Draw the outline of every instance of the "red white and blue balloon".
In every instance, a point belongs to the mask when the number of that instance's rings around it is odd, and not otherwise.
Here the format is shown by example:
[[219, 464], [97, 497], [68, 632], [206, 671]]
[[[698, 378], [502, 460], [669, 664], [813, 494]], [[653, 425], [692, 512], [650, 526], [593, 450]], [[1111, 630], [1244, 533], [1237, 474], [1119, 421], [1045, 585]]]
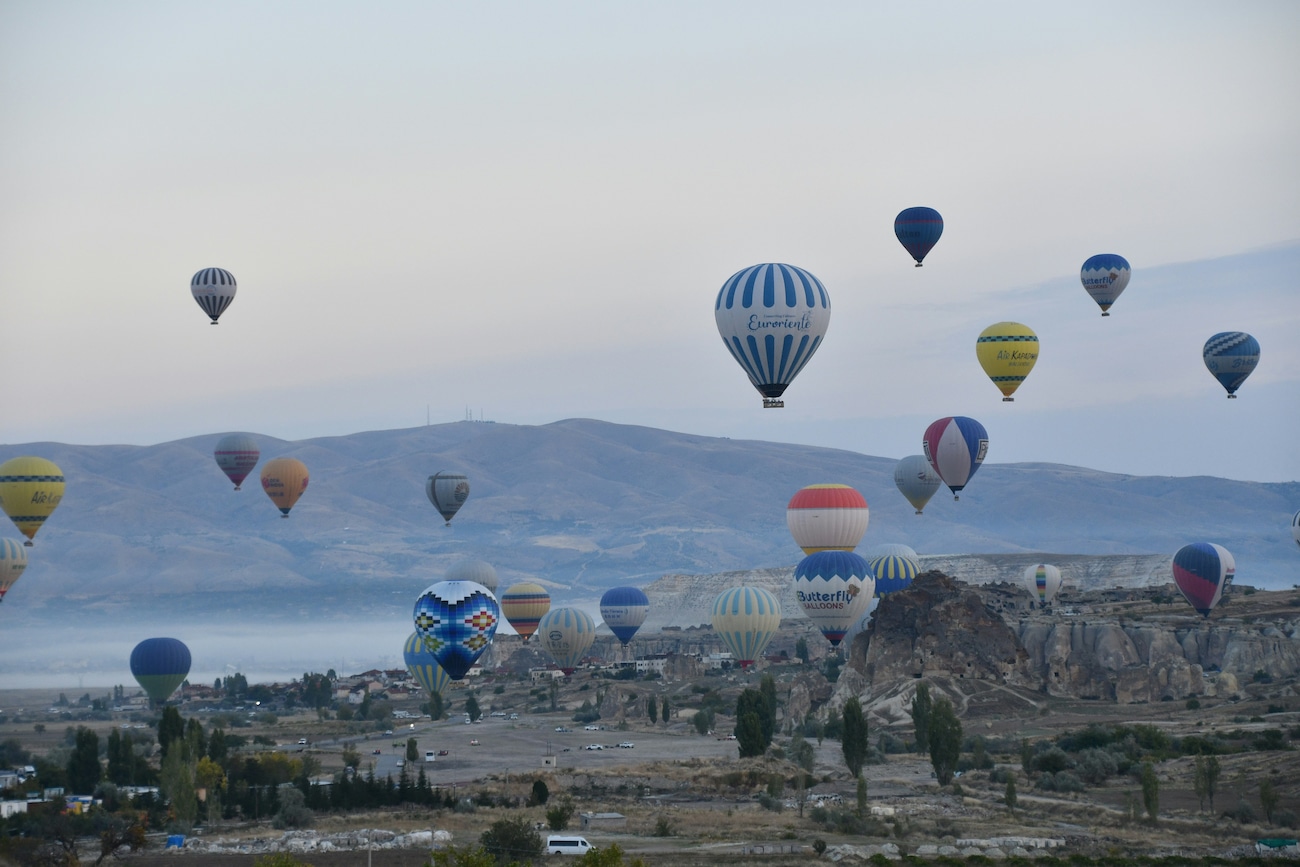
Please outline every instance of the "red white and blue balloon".
[[736, 273], [723, 284], [715, 303], [715, 320], [724, 343], [764, 399], [764, 406], [783, 406], [779, 398], [817, 350], [827, 330], [831, 309], [828, 293], [817, 278], [804, 269], [780, 263], [767, 263], [749, 267]]
[[1215, 543], [1198, 542], [1183, 547], [1174, 555], [1172, 567], [1175, 583], [1182, 594], [1197, 612], [1208, 618], [1211, 611], [1219, 602], [1225, 588], [1230, 584], [1235, 573], [1235, 560], [1227, 549]]
[[491, 643], [500, 619], [500, 609], [494, 596], [483, 586], [471, 581], [443, 581], [432, 585], [424, 591], [416, 601], [413, 614], [415, 629], [428, 651], [453, 680], [460, 680]]
[[988, 447], [988, 433], [978, 421], [971, 418], [959, 416], [939, 419], [932, 423], [925, 432], [922, 445], [925, 457], [935, 472], [954, 494], [954, 500], [959, 499], [958, 494], [968, 483], [985, 459]]
[[838, 646], [848, 629], [866, 613], [875, 590], [875, 579], [866, 560], [853, 552], [828, 550], [817, 552], [806, 557], [796, 567], [794, 581], [796, 596], [805, 613], [833, 646]]
[[1235, 398], [1237, 390], [1258, 365], [1260, 354], [1260, 346], [1254, 337], [1244, 332], [1221, 332], [1208, 339], [1203, 348], [1203, 360], [1208, 370], [1225, 389], [1229, 398]]
[[1131, 267], [1124, 257], [1114, 254], [1097, 254], [1086, 260], [1081, 269], [1081, 281], [1085, 289], [1102, 310], [1102, 316], [1109, 316], [1109, 309], [1128, 285], [1131, 275]]

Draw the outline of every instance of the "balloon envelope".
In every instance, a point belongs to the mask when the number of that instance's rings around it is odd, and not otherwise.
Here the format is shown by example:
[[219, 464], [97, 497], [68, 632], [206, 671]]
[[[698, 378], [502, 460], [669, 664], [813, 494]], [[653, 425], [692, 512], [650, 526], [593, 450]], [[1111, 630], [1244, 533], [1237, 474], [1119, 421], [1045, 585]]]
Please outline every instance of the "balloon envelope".
[[792, 536], [805, 554], [828, 550], [852, 551], [860, 541], [869, 524], [869, 509], [865, 498], [854, 488], [841, 484], [814, 484], [800, 489], [789, 501], [787, 509], [787, 523]]
[[229, 271], [215, 267], [202, 269], [191, 278], [191, 289], [192, 295], [198, 304], [210, 318], [212, 325], [216, 325], [218, 319], [233, 300], [237, 288], [235, 279]]
[[413, 678], [430, 694], [440, 694], [450, 682], [451, 678], [439, 664], [433, 654], [425, 648], [423, 641], [418, 632], [413, 632], [404, 643], [404, 661]]
[[1109, 316], [1109, 309], [1128, 284], [1131, 274], [1131, 269], [1127, 260], [1117, 254], [1098, 254], [1087, 259], [1081, 268], [1081, 281], [1085, 289], [1102, 310], [1102, 316]]
[[1004, 401], [1015, 400], [1012, 396], [1036, 364], [1039, 353], [1039, 341], [1033, 331], [1020, 323], [1010, 322], [1000, 322], [986, 328], [978, 337], [976, 346], [977, 358], [985, 373], [1003, 394]]
[[922, 514], [925, 506], [942, 484], [942, 480], [937, 476], [924, 455], [911, 455], [900, 460], [896, 466], [894, 476], [896, 486], [903, 495], [915, 509], [917, 515]]
[[309, 484], [308, 468], [300, 461], [294, 458], [280, 457], [267, 462], [263, 467], [261, 474], [261, 484], [267, 495], [281, 512], [283, 517], [287, 518], [289, 513]]
[[628, 586], [612, 588], [604, 593], [600, 602], [600, 611], [602, 619], [624, 646], [628, 644], [644, 622], [650, 607], [648, 598], [645, 593], [638, 588]]
[[24, 546], [10, 539], [0, 539], [0, 602], [3, 602], [4, 596], [23, 574], [27, 565], [27, 558]]
[[865, 614], [875, 591], [875, 579], [866, 560], [855, 553], [842, 551], [821, 551], [808, 556], [796, 566], [794, 578], [796, 596], [805, 613], [833, 646], [838, 646], [850, 626]]
[[907, 589], [919, 572], [919, 562], [914, 558], [899, 554], [886, 554], [868, 559], [868, 565], [875, 580], [875, 595], [884, 596]]
[[1058, 567], [1048, 564], [1035, 564], [1026, 568], [1022, 575], [1023, 584], [1041, 607], [1050, 604], [1058, 594], [1062, 586], [1062, 576]]
[[501, 607], [504, 615], [513, 629], [527, 641], [535, 632], [541, 619], [550, 610], [551, 600], [549, 594], [542, 586], [527, 582], [513, 585], [501, 595]]
[[191, 655], [187, 646], [176, 638], [147, 638], [134, 648], [130, 657], [130, 669], [134, 677], [152, 701], [159, 704], [165, 701], [186, 678], [191, 667]]
[[1292, 521], [1292, 531], [1293, 537], [1297, 544], [1300, 545], [1300, 511], [1297, 511]]
[[490, 644], [495, 634], [500, 618], [500, 610], [496, 599], [482, 585], [467, 581], [442, 581], [429, 586], [416, 600], [413, 613], [415, 628], [425, 647], [452, 680], [461, 680], [469, 669]]
[[466, 475], [456, 473], [440, 472], [427, 478], [425, 491], [428, 498], [449, 526], [451, 520], [457, 513], [469, 496], [470, 488]]
[[536, 630], [543, 647], [549, 652], [566, 675], [571, 675], [594, 641], [596, 625], [591, 617], [579, 609], [567, 607], [549, 610], [542, 618]]
[[22, 534], [29, 538], [25, 546], [31, 547], [31, 540], [61, 501], [65, 488], [65, 479], [59, 467], [51, 461], [38, 457], [24, 456], [11, 459], [0, 465], [0, 505]]
[[955, 499], [978, 469], [987, 454], [988, 436], [983, 426], [976, 420], [961, 416], [939, 419], [930, 425], [923, 438], [923, 451], [932, 468], [953, 493]]
[[234, 484], [234, 490], [239, 491], [242, 483], [256, 465], [261, 455], [255, 440], [250, 436], [243, 434], [231, 434], [220, 438], [214, 450], [214, 458], [219, 467]]
[[831, 308], [828, 294], [818, 279], [804, 269], [779, 263], [756, 265], [738, 272], [725, 282], [715, 301], [715, 321], [725, 345], [763, 397], [765, 406], [782, 406], [779, 398], [817, 350], [827, 330]]
[[495, 596], [499, 583], [499, 578], [494, 568], [489, 564], [481, 560], [460, 560], [448, 569], [445, 576], [446, 580], [457, 580], [472, 581], [481, 585]]
[[1222, 546], [1212, 543], [1198, 542], [1183, 547], [1174, 556], [1172, 567], [1175, 583], [1182, 594], [1197, 612], [1208, 618], [1211, 611], [1218, 603], [1224, 589], [1231, 581], [1235, 573], [1235, 562], [1230, 553]]
[[1210, 372], [1226, 390], [1229, 398], [1235, 398], [1237, 390], [1256, 367], [1260, 356], [1260, 346], [1254, 337], [1244, 332], [1221, 332], [1211, 337], [1205, 344], [1203, 350], [1203, 361]]
[[921, 267], [924, 258], [941, 237], [943, 230], [943, 220], [938, 211], [928, 207], [912, 207], [903, 210], [897, 215], [894, 226], [896, 237], [916, 262], [916, 267]]
[[711, 622], [715, 631], [744, 669], [748, 668], [762, 653], [780, 626], [781, 613], [779, 602], [770, 592], [758, 587], [737, 587], [725, 591], [715, 598], [712, 610]]

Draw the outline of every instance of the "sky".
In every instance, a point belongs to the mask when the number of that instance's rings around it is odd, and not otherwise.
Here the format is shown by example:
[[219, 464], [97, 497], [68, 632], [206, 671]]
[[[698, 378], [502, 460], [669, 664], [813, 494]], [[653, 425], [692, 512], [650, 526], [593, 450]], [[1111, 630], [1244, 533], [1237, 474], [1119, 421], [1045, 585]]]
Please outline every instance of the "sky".
[[[477, 418], [530, 425], [581, 416], [717, 436], [817, 444], [893, 458], [916, 452], [929, 421], [956, 413], [978, 417], [990, 431], [989, 462], [1052, 461], [1124, 473], [1216, 476], [1270, 482], [1300, 480], [1300, 303], [1294, 281], [1300, 250], [1300, 4], [937, 2], [922, 17], [907, 5], [875, 3], [626, 3], [12, 2], [0, 5], [0, 443], [151, 443], [235, 429], [297, 439]], [[710, 311], [719, 286], [738, 269], [772, 260], [800, 265], [820, 277], [834, 304], [826, 342], [786, 394], [786, 409], [769, 411], [722, 346]], [[1039, 367], [1008, 405], [975, 364], [974, 338], [987, 324], [1025, 320], [1044, 341]], [[1203, 340], [1219, 330], [1249, 330], [1263, 345], [1261, 366], [1231, 403], [1200, 363]], [[1120, 252], [1135, 266], [1129, 287], [1105, 320], [1077, 282], [1082, 260], [1097, 252]], [[913, 204], [941, 210], [946, 233], [919, 270], [892, 236], [894, 215]], [[235, 273], [239, 294], [214, 328], [188, 293], [190, 275], [212, 265]]]

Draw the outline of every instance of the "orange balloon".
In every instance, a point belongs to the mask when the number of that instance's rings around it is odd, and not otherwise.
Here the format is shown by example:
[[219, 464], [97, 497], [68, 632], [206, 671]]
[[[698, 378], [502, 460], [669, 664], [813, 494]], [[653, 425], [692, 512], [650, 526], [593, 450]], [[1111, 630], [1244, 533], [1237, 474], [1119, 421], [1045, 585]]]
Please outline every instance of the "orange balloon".
[[298, 459], [281, 457], [267, 462], [263, 467], [261, 474], [261, 482], [263, 489], [282, 513], [282, 517], [287, 518], [290, 511], [307, 487], [309, 482], [308, 468]]

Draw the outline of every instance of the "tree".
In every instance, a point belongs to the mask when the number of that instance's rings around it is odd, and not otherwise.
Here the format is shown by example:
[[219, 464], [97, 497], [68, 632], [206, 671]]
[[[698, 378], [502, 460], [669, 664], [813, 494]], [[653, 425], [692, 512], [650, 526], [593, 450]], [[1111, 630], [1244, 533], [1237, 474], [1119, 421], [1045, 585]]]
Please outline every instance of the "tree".
[[570, 798], [566, 796], [547, 809], [546, 816], [548, 827], [553, 831], [562, 831], [566, 829], [574, 811], [574, 807]]
[[549, 698], [551, 711], [554, 712], [558, 710], [558, 706], [559, 684], [557, 678], [551, 677], [549, 685]]
[[224, 766], [227, 759], [228, 751], [228, 747], [223, 729], [217, 727], [212, 730], [207, 747], [207, 756], [213, 761], [220, 765]]
[[960, 754], [962, 739], [962, 728], [951, 702], [944, 697], [933, 703], [929, 711], [928, 728], [929, 751], [937, 779], [941, 786], [947, 786], [952, 780]]
[[858, 775], [857, 780], [856, 792], [857, 812], [858, 818], [863, 818], [867, 812], [868, 790], [867, 782], [865, 777]]
[[345, 743], [342, 749], [342, 760], [346, 768], [350, 767], [356, 770], [359, 766], [361, 762], [361, 755], [353, 743]]
[[804, 637], [800, 637], [797, 641], [795, 647], [795, 655], [803, 664], [807, 664], [809, 660], [809, 652], [807, 643]]
[[778, 706], [775, 680], [771, 675], [766, 674], [761, 678], [759, 691], [763, 699], [763, 709], [760, 719], [763, 725], [764, 736], [769, 745], [775, 732], [776, 714]]
[[667, 727], [669, 723], [670, 705], [666, 695], [661, 701], [660, 715], [663, 722]]
[[405, 759], [409, 762], [416, 762], [419, 758], [417, 739], [412, 737], [407, 740], [405, 751]]
[[1017, 796], [1014, 773], [1009, 773], [1005, 790], [1004, 801], [1013, 814], [1017, 804]]
[[648, 699], [647, 704], [647, 713], [649, 720], [652, 725], [658, 720], [658, 708], [655, 696], [651, 695]]
[[1278, 805], [1279, 797], [1270, 778], [1266, 778], [1260, 782], [1259, 796], [1261, 804], [1266, 819], [1271, 825], [1273, 821], [1273, 815]]
[[74, 794], [91, 794], [102, 777], [102, 770], [99, 760], [99, 740], [97, 734], [91, 729], [82, 727], [77, 730], [74, 749], [69, 758], [66, 770], [69, 786]]
[[187, 830], [192, 827], [197, 815], [197, 800], [194, 786], [193, 769], [183, 756], [183, 748], [172, 748], [164, 759], [160, 775], [160, 787], [163, 793], [170, 801], [172, 810], [178, 825]]
[[918, 685], [912, 704], [911, 714], [914, 727], [916, 747], [917, 752], [924, 754], [929, 751], [929, 737], [933, 704], [930, 693], [928, 684], [923, 682]]
[[442, 718], [444, 714], [444, 701], [441, 693], [432, 693], [427, 704], [427, 712], [430, 716], [432, 720], [438, 720]]
[[109, 781], [117, 785], [133, 785], [134, 757], [130, 732], [121, 733], [115, 728], [109, 734], [107, 741], [107, 758], [108, 764], [107, 777]]
[[467, 699], [465, 705], [465, 712], [473, 722], [477, 720], [481, 717], [481, 709], [474, 695], [470, 694]]
[[761, 723], [757, 713], [748, 711], [738, 715], [734, 732], [738, 743], [740, 758], [760, 756], [766, 752], [767, 744], [763, 739]]
[[1140, 779], [1142, 794], [1142, 801], [1150, 822], [1155, 823], [1158, 817], [1159, 807], [1159, 783], [1152, 764], [1144, 761]]
[[[770, 744], [775, 726], [774, 708], [762, 690], [757, 690], [746, 688], [737, 699], [735, 735], [738, 740], [741, 758], [762, 755]], [[771, 681], [770, 677], [765, 676], [764, 682]]]
[[549, 789], [546, 783], [540, 779], [536, 779], [532, 787], [532, 793], [530, 799], [532, 805], [544, 806], [547, 802], [549, 798]]
[[305, 796], [300, 789], [293, 787], [286, 787], [280, 795], [280, 802], [279, 809], [273, 819], [273, 826], [278, 829], [310, 827], [314, 822], [314, 815], [312, 810], [306, 806]]
[[846, 764], [852, 776], [856, 778], [861, 776], [862, 768], [865, 763], [868, 750], [868, 726], [858, 698], [853, 696], [845, 704], [843, 714], [842, 750]]
[[499, 863], [526, 863], [541, 856], [544, 846], [541, 837], [534, 829], [531, 822], [525, 818], [497, 820], [480, 836], [480, 843], [487, 852], [497, 858]]
[[183, 740], [185, 733], [185, 725], [176, 707], [169, 706], [163, 709], [158, 725], [158, 742], [163, 758], [167, 756], [173, 744]]
[[708, 734], [712, 729], [715, 717], [713, 711], [708, 709], [702, 708], [696, 712], [692, 718], [692, 722], [698, 733], [703, 736]]

